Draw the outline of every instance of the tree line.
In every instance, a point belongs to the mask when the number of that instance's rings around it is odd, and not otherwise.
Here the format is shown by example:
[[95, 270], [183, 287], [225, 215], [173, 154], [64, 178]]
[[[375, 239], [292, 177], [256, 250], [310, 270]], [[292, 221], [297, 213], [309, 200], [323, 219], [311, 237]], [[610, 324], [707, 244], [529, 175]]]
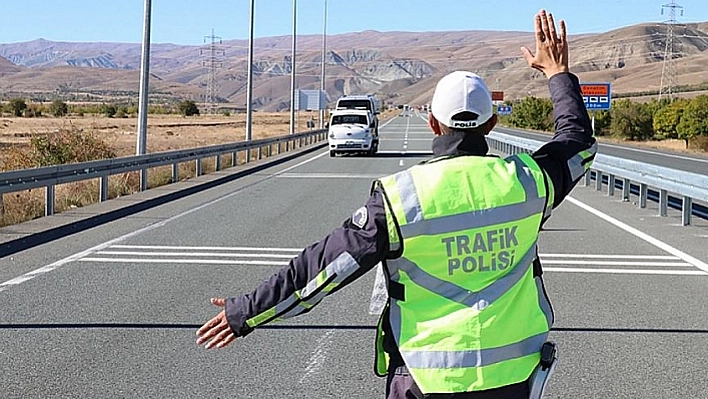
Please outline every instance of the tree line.
[[[50, 115], [56, 117], [62, 117], [70, 115], [83, 116], [88, 114], [101, 115], [112, 118], [124, 118], [137, 116], [139, 108], [135, 105], [107, 103], [85, 104], [70, 104], [62, 100], [55, 100], [48, 104], [29, 102], [22, 98], [13, 98], [6, 102], [0, 105], [0, 114], [7, 113], [17, 117], [40, 117], [44, 115]], [[195, 102], [190, 100], [185, 100], [174, 104], [150, 105], [148, 108], [148, 114], [173, 114], [187, 116], [200, 115], [199, 109]]]
[[[692, 143], [695, 148], [708, 151], [708, 96], [703, 95], [690, 99], [686, 98], [654, 100], [647, 102], [637, 102], [626, 99], [614, 99], [610, 111], [595, 111], [595, 136], [608, 136], [633, 141], [676, 139], [683, 140], [688, 148]], [[501, 122], [514, 127], [544, 131], [553, 131], [553, 110], [552, 101], [547, 98], [528, 97], [521, 100], [505, 102], [513, 107], [512, 115], [500, 116]]]

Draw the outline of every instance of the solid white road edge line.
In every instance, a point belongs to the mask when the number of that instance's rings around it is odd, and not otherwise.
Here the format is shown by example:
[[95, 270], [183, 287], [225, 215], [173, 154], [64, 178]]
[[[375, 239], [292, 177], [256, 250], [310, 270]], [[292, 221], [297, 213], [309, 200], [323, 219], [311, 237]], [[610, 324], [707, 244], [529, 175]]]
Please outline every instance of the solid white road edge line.
[[567, 196], [566, 200], [583, 209], [608, 222], [645, 241], [677, 257], [706, 272], [708, 272], [708, 264], [669, 245], [614, 218], [578, 200], [570, 196]]

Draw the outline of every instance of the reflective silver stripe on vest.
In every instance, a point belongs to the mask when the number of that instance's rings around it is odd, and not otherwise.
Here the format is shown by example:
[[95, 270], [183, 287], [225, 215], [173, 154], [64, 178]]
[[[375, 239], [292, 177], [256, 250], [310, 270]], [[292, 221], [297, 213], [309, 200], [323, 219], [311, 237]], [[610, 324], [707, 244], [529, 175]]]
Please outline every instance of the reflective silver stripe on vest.
[[551, 203], [549, 202], [546, 207], [544, 213], [543, 218], [544, 220], [549, 218], [552, 214], [553, 208], [553, 203]]
[[[341, 254], [329, 264], [320, 273], [326, 273], [327, 276], [332, 276], [336, 274], [335, 278], [329, 282], [327, 287], [320, 287], [316, 276], [302, 289], [296, 292], [286, 300], [278, 304], [275, 309], [276, 317], [284, 319], [296, 316], [319, 303], [331, 291], [326, 288], [339, 284], [355, 272], [360, 266], [348, 251]], [[318, 288], [322, 289], [314, 295], [310, 297]], [[293, 307], [292, 307], [295, 303], [299, 303]]]
[[421, 221], [413, 224], [400, 226], [402, 234], [404, 238], [410, 238], [425, 235], [436, 235], [448, 232], [479, 228], [489, 226], [516, 221], [534, 214], [542, 212], [545, 204], [545, 199], [528, 199], [526, 202], [470, 212]]
[[[517, 155], [511, 156], [506, 159], [514, 159], [519, 179], [527, 194], [527, 199], [532, 194], [534, 198], [538, 197], [538, 190], [535, 178], [531, 174], [527, 164]], [[552, 215], [553, 204], [548, 202], [551, 200], [547, 191], [546, 196], [546, 200], [544, 204], [544, 210], [543, 218], [546, 219]]]
[[405, 170], [394, 175], [402, 202], [405, 213], [407, 224], [422, 221], [423, 217], [422, 207], [417, 194], [412, 174], [410, 170]]
[[577, 154], [568, 160], [568, 166], [570, 170], [572, 180], [575, 181], [584, 175], [586, 171], [586, 164], [583, 164], [587, 159], [595, 155], [597, 151], [597, 142], [590, 147], [587, 151], [590, 155], [586, 157], [583, 157], [582, 153]]
[[534, 243], [513, 269], [505, 275], [480, 291], [474, 292], [448, 281], [443, 280], [431, 275], [409, 260], [404, 258], [388, 261], [389, 266], [394, 272], [390, 279], [397, 282], [400, 277], [398, 270], [404, 271], [413, 282], [431, 292], [452, 301], [472, 308], [479, 311], [483, 310], [503, 295], [521, 280], [532, 264], [536, 253], [536, 243]]
[[554, 321], [554, 315], [549, 301], [546, 295], [545, 291], [543, 287], [543, 282], [540, 276], [536, 276], [535, 279], [537, 288], [537, 292], [539, 297], [539, 306], [546, 317], [549, 329], [553, 325]]
[[461, 351], [400, 351], [406, 363], [409, 368], [426, 369], [440, 369], [457, 368], [482, 367], [534, 354], [539, 352], [543, 344], [547, 339], [549, 333], [542, 333], [513, 344], [495, 348]]
[[[425, 235], [436, 235], [448, 232], [477, 228], [510, 222], [521, 219], [542, 211], [546, 205], [546, 199], [539, 197], [536, 181], [530, 170], [520, 157], [515, 155], [507, 158], [507, 160], [512, 160], [515, 165], [518, 178], [524, 189], [527, 198], [525, 202], [481, 210], [477, 210], [460, 214], [440, 217], [423, 221], [422, 208], [418, 199], [412, 178], [410, 182], [410, 188], [406, 187], [406, 191], [404, 191], [401, 181], [397, 180], [403, 203], [404, 210], [408, 223], [411, 223], [409, 216], [421, 213], [417, 223], [400, 225], [402, 237], [409, 238]], [[409, 195], [413, 197], [412, 201], [403, 195]]]
[[539, 198], [537, 185], [534, 177], [531, 173], [531, 170], [521, 158], [521, 157], [517, 155], [513, 155], [506, 158], [506, 160], [513, 160], [516, 167], [517, 176], [525, 191], [527, 195], [527, 199], [535, 198], [534, 199]]

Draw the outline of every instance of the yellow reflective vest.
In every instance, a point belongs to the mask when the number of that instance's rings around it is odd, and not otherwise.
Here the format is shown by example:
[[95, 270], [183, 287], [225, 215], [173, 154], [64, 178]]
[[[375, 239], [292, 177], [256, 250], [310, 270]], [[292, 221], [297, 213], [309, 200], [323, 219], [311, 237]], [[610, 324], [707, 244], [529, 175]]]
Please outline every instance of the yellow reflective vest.
[[[553, 314], [539, 278], [534, 276], [533, 264], [537, 257], [537, 240], [544, 212], [551, 209], [553, 202], [552, 186], [544, 184], [544, 173], [528, 154], [521, 154], [505, 158], [464, 156], [437, 159], [381, 179], [377, 183], [383, 190], [389, 206], [387, 217], [392, 248], [400, 247], [403, 255], [385, 264], [390, 293], [392, 285], [402, 286], [402, 293], [389, 298], [387, 313], [394, 337], [408, 370], [423, 393], [451, 393], [487, 390], [527, 380], [539, 362], [541, 349], [553, 322]], [[379, 323], [376, 372], [379, 376], [387, 373], [388, 359], [382, 348], [383, 334], [382, 319]]]

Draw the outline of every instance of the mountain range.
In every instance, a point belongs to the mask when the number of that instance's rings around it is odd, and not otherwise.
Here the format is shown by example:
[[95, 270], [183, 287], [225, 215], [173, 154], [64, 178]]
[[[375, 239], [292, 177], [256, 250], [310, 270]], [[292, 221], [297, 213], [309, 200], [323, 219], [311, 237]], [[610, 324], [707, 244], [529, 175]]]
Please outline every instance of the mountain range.
[[[541, 74], [528, 67], [521, 54], [520, 46], [534, 47], [533, 33], [500, 31], [412, 32], [363, 31], [327, 36], [326, 69], [326, 91], [331, 102], [346, 94], [374, 93], [388, 104], [424, 104], [429, 102], [437, 79], [450, 71], [462, 69], [475, 72], [484, 77], [492, 90], [504, 91], [506, 99], [520, 98], [528, 95], [547, 96], [546, 81]], [[27, 96], [34, 98], [105, 101], [127, 100], [137, 102], [142, 46], [138, 43], [82, 43], [56, 42], [39, 39], [31, 42], [0, 44], [0, 93], [4, 96]], [[640, 24], [603, 33], [569, 36], [571, 69], [585, 82], [610, 82], [614, 93], [633, 93], [659, 90], [666, 57], [673, 57], [678, 85], [695, 86], [708, 82], [708, 22], [674, 26], [673, 51], [667, 52], [667, 26], [662, 24]], [[246, 101], [248, 40], [231, 40], [202, 46], [151, 44], [150, 83], [151, 98], [189, 99], [203, 103], [207, 90], [210, 72], [214, 72], [215, 91], [219, 101], [242, 107]], [[254, 40], [254, 108], [265, 111], [289, 109], [292, 64], [290, 36], [258, 38]], [[299, 89], [319, 89], [321, 84], [322, 37], [318, 35], [297, 36], [296, 85]]]

